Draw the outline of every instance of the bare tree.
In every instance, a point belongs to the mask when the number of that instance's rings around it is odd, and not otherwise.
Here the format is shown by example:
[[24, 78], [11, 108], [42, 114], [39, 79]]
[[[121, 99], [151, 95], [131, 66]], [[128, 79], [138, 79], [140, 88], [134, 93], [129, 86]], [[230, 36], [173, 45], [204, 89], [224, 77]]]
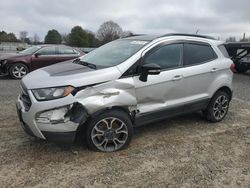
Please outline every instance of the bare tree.
[[112, 21], [106, 21], [108, 22], [104, 22], [100, 27], [97, 32], [97, 37], [102, 43], [106, 43], [119, 38], [121, 37], [123, 32], [121, 27], [116, 23]]
[[24, 42], [28, 35], [28, 32], [26, 31], [20, 31], [19, 36], [21, 41]]
[[33, 42], [34, 44], [38, 44], [40, 41], [40, 37], [35, 33], [33, 37]]
[[122, 33], [122, 37], [126, 37], [133, 36], [135, 34], [131, 31], [123, 31]]
[[230, 37], [226, 39], [226, 42], [236, 42], [236, 37]]

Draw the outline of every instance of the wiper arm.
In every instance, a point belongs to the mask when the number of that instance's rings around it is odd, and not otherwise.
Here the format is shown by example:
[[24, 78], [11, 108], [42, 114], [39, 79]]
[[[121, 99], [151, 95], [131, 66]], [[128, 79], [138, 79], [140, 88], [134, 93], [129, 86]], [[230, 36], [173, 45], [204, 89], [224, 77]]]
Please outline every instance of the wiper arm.
[[83, 61], [78, 58], [79, 59], [74, 60], [73, 63], [79, 64], [85, 66], [86, 66], [90, 68], [95, 69], [97, 68], [96, 65], [85, 61]]

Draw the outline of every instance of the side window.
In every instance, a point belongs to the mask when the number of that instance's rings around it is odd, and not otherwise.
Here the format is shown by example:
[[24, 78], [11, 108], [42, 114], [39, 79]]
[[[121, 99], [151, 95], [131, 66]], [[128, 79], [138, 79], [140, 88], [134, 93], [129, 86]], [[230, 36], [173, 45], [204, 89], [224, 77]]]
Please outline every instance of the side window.
[[40, 54], [43, 55], [55, 55], [56, 53], [56, 47], [44, 47], [46, 48], [43, 48], [37, 52]]
[[69, 47], [61, 46], [59, 48], [59, 54], [66, 55], [74, 55], [77, 53], [74, 51], [75, 50]]
[[182, 58], [182, 54], [183, 44], [171, 44], [162, 47], [154, 52], [148, 56], [144, 62], [146, 64], [152, 63], [160, 65], [162, 69], [174, 68], [180, 66], [181, 64]]
[[223, 55], [225, 56], [223, 57], [230, 58], [229, 54], [228, 54], [227, 50], [224, 45], [222, 45], [218, 46], [218, 47]]
[[193, 44], [184, 44], [184, 66], [188, 66], [202, 63], [210, 61], [216, 59], [216, 55], [212, 48], [211, 47], [207, 45]]

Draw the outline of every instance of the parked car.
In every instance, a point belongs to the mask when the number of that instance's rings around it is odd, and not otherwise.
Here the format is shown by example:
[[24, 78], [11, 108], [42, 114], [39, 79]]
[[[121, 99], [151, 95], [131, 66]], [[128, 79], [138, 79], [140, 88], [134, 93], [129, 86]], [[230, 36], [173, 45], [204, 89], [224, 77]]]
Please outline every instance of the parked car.
[[87, 145], [94, 150], [109, 152], [116, 151], [127, 147], [131, 140], [134, 127], [182, 114], [198, 111], [202, 111], [205, 117], [212, 122], [220, 122], [226, 116], [232, 96], [232, 68], [233, 62], [228, 58], [222, 42], [203, 36], [179, 34], [160, 36], [139, 36], [120, 39], [107, 44], [71, 62], [64, 62], [37, 70], [24, 77], [21, 82], [22, 92], [17, 101], [17, 109], [22, 126], [27, 133], [39, 138], [58, 142], [71, 143], [78, 136], [86, 140]]
[[248, 42], [228, 42], [230, 43], [226, 43], [225, 46], [227, 50], [227, 52], [234, 63], [235, 64], [235, 68], [238, 73], [244, 73], [250, 70], [250, 43]]
[[12, 55], [8, 57], [4, 56], [0, 56], [0, 75], [10, 75], [12, 78], [19, 79], [26, 75], [28, 73], [35, 70], [46, 66], [73, 59], [77, 58], [85, 54], [81, 51], [74, 48], [62, 45], [37, 45], [39, 46], [34, 46], [20, 52], [15, 55]]

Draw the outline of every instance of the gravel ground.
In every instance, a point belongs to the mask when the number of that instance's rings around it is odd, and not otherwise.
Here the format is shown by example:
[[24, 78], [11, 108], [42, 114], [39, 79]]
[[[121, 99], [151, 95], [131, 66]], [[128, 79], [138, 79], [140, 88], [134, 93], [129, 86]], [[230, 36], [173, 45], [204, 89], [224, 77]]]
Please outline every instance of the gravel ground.
[[250, 187], [250, 74], [234, 76], [234, 96], [228, 116], [223, 122], [216, 124], [211, 124], [204, 120], [199, 113], [184, 116], [156, 123], [136, 129], [134, 137], [128, 149], [114, 153], [102, 153], [89, 151], [86, 146], [60, 147], [52, 143], [48, 143], [28, 136], [22, 131], [17, 119], [15, 108], [15, 100], [19, 91], [19, 81], [4, 79], [0, 79], [0, 160], [0, 187]]

